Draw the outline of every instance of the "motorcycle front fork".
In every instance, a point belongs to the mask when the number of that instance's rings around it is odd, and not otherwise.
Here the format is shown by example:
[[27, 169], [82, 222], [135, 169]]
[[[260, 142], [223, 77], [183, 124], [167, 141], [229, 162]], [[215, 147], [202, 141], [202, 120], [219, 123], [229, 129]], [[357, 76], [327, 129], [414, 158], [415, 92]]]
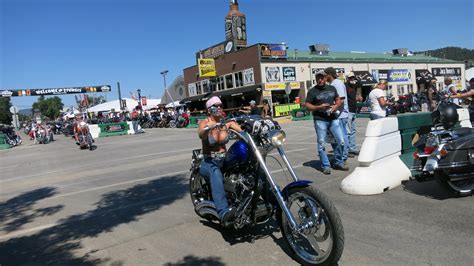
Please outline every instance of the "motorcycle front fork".
[[[261, 154], [252, 138], [248, 138], [249, 141], [255, 152], [254, 152], [260, 165], [266, 176], [268, 181], [269, 181], [273, 191], [276, 196], [277, 201], [287, 218], [288, 218], [291, 230], [294, 231], [300, 232], [300, 227], [296, 221], [295, 217], [293, 215], [290, 211], [283, 196], [279, 187], [274, 181], [262, 155]], [[299, 179], [296, 174], [292, 168], [284, 151], [280, 146], [278, 150], [282, 158], [294, 181], [298, 181]]]

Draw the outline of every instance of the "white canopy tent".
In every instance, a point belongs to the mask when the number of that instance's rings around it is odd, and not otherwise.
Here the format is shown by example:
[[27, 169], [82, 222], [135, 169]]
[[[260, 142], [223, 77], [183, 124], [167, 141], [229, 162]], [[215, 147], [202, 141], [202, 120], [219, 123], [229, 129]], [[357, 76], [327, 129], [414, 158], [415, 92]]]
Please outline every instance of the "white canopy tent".
[[[116, 111], [120, 111], [120, 104], [118, 99], [116, 100], [111, 101], [88, 108], [88, 112], [93, 112], [95, 113], [103, 111], [109, 111], [113, 109]], [[130, 98], [123, 98], [121, 99], [126, 101], [126, 106], [125, 110], [130, 111], [131, 111], [138, 105], [137, 101]], [[147, 104], [146, 106], [142, 106], [144, 110], [150, 109], [154, 107], [160, 103], [162, 101], [159, 99], [147, 99]]]
[[180, 101], [176, 101], [168, 103], [165, 107], [168, 108], [177, 107], [183, 105], [179, 103], [181, 102]]

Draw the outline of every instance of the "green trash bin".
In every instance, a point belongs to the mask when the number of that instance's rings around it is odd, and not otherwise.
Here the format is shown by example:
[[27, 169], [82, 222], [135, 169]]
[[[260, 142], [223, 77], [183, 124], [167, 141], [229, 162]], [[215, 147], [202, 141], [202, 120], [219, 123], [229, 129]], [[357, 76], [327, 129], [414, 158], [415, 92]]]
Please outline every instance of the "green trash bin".
[[6, 135], [1, 133], [0, 134], [0, 150], [7, 149], [11, 148], [11, 146], [12, 145], [6, 144]]

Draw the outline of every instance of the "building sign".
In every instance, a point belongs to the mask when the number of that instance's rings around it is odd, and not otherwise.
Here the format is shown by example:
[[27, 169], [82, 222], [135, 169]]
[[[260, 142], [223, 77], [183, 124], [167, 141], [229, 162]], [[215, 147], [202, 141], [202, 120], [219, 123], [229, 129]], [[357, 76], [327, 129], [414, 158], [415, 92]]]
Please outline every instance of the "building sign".
[[[264, 87], [266, 91], [267, 90], [285, 90], [286, 86], [287, 88], [287, 83], [266, 83]], [[293, 89], [300, 89], [300, 83], [298, 82], [290, 82], [289, 85], [290, 88]]]
[[432, 68], [432, 74], [435, 76], [461, 76], [461, 68]]
[[214, 61], [215, 60], [211, 58], [207, 58], [205, 59], [198, 59], [198, 63], [199, 73], [200, 77], [215, 77], [216, 75], [216, 71]]
[[296, 71], [295, 67], [282, 67], [283, 81], [296, 81]]
[[236, 46], [243, 47], [247, 46], [246, 24], [246, 20], [245, 16], [227, 16], [225, 19], [225, 26], [226, 40], [235, 40], [236, 42]]
[[52, 95], [75, 94], [79, 93], [100, 92], [111, 92], [111, 85], [103, 85], [101, 86], [78, 87], [58, 88], [36, 89], [12, 90], [0, 90], [0, 94], [2, 97], [23, 96], [31, 96]]
[[242, 71], [243, 73], [243, 84], [244, 86], [253, 85], [255, 84], [254, 75], [254, 73], [253, 68], [249, 68]]
[[266, 81], [269, 82], [280, 82], [280, 68], [278, 67], [266, 67], [265, 69], [266, 77]]
[[286, 45], [280, 44], [262, 44], [259, 46], [260, 52], [260, 54], [262, 58], [287, 58], [287, 54]]
[[220, 43], [205, 49], [201, 51], [196, 53], [196, 59], [203, 58], [216, 58], [221, 55], [234, 51], [235, 51], [234, 41], [226, 41], [221, 43]]
[[188, 90], [189, 96], [193, 96], [197, 95], [196, 85], [195, 83], [192, 83], [188, 84]]
[[409, 70], [405, 69], [392, 69], [388, 71], [388, 82], [403, 82], [410, 81], [411, 77], [411, 74]]
[[267, 98], [271, 98], [271, 90], [263, 90], [262, 92], [262, 96]]

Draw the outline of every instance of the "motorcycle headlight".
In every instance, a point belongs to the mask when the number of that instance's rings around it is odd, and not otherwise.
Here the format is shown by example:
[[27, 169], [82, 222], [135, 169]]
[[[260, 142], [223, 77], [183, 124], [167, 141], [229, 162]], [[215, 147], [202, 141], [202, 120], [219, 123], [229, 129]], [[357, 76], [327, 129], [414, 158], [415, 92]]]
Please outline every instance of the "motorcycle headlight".
[[277, 147], [281, 146], [285, 143], [286, 139], [286, 135], [284, 131], [282, 130], [272, 130], [269, 134], [269, 139], [270, 139], [273, 146]]

